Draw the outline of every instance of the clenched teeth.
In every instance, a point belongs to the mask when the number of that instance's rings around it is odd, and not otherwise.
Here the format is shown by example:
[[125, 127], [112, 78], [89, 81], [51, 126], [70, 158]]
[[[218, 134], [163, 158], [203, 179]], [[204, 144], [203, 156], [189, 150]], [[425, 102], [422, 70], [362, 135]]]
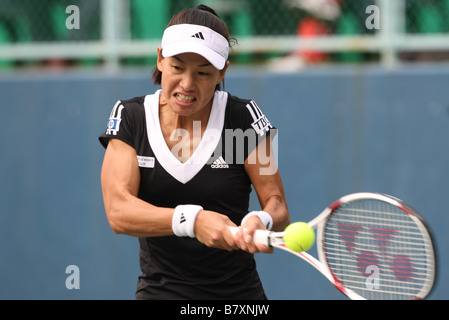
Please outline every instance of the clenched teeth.
[[180, 93], [177, 93], [176, 96], [177, 99], [183, 102], [185, 102], [189, 103], [194, 101], [195, 99], [195, 98], [191, 96], [187, 96]]

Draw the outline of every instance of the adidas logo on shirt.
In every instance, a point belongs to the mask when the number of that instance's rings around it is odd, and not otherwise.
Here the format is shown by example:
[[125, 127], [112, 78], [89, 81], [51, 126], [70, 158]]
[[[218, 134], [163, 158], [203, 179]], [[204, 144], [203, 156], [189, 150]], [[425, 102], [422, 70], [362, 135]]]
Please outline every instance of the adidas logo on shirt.
[[203, 36], [202, 32], [199, 32], [191, 36], [192, 37], [198, 38], [204, 40], [205, 40]]
[[216, 159], [216, 160], [212, 162], [211, 167], [212, 168], [229, 168], [229, 166], [222, 157], [221, 155], [220, 157]]

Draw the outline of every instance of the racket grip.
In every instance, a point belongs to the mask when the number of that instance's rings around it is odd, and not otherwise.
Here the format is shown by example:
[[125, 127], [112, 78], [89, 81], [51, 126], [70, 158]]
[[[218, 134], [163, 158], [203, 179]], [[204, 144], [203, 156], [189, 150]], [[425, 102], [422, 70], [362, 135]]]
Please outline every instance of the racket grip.
[[[270, 238], [271, 232], [272, 231], [266, 230], [256, 230], [253, 237], [253, 242], [262, 244], [266, 246], [271, 246], [272, 243]], [[235, 235], [239, 229], [238, 227], [230, 227], [230, 229], [233, 235], [235, 236]]]
[[256, 230], [253, 237], [253, 241], [256, 243], [259, 243], [264, 245], [268, 247], [271, 247], [271, 240], [270, 235], [271, 237], [271, 231], [267, 230]]

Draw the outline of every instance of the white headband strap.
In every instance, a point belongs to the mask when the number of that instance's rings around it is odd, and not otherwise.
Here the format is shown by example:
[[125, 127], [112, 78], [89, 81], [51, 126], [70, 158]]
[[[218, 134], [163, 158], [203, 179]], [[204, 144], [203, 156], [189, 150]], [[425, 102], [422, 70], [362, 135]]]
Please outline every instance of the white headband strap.
[[229, 42], [220, 34], [205, 26], [189, 24], [179, 24], [177, 25], [173, 25], [165, 29], [162, 39], [162, 55], [165, 57], [170, 57], [178, 54], [190, 52], [199, 54], [205, 58], [219, 70], [223, 69], [228, 58], [229, 52]]

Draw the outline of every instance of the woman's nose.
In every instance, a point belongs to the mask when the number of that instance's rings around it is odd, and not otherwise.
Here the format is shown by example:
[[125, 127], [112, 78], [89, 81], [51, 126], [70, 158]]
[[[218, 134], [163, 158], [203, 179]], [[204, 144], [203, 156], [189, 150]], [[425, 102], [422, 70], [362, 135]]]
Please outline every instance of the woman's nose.
[[183, 75], [183, 76], [180, 83], [181, 87], [186, 91], [190, 91], [193, 90], [195, 82], [195, 80], [194, 75], [190, 72], [185, 72]]

